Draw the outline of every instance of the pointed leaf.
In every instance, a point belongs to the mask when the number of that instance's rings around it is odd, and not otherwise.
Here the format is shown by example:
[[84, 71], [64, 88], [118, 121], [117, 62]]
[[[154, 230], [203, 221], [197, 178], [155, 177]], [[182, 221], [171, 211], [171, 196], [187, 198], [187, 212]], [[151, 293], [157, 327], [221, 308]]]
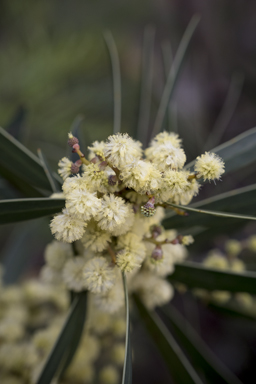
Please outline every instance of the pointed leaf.
[[0, 173], [2, 168], [5, 173], [7, 179], [9, 174], [14, 178], [17, 176], [19, 179], [24, 180], [28, 184], [35, 187], [47, 190], [52, 190], [39, 159], [23, 145], [15, 139], [3, 129], [0, 126]]
[[[256, 128], [253, 128], [243, 133], [232, 139], [223, 144], [211, 149], [211, 152], [218, 154], [225, 162], [225, 174], [232, 171], [235, 171], [252, 163], [256, 161]], [[186, 165], [186, 169], [194, 167], [195, 160]]]
[[153, 138], [157, 133], [161, 130], [169, 102], [174, 90], [175, 85], [184, 60], [185, 55], [187, 51], [189, 44], [197, 26], [201, 18], [197, 15], [194, 15], [191, 20], [186, 29], [180, 43], [176, 54], [171, 68], [168, 77], [164, 90], [160, 103], [156, 118], [151, 137]]
[[57, 193], [60, 192], [60, 189], [56, 179], [55, 179], [47, 161], [44, 155], [43, 154], [41, 149], [38, 149], [38, 155], [44, 170], [44, 171], [51, 186], [53, 193]]
[[177, 310], [172, 306], [160, 308], [161, 313], [164, 314], [164, 319], [166, 319], [168, 324], [170, 324], [181, 345], [190, 358], [193, 365], [203, 370], [203, 371], [210, 383], [227, 384], [242, 384], [240, 380], [216, 357], [203, 340]]
[[157, 347], [162, 355], [168, 367], [170, 373], [176, 384], [182, 383], [191, 384], [203, 384], [203, 383], [175, 340], [158, 315], [154, 312], [149, 312], [144, 306], [140, 300], [137, 295], [134, 295], [134, 300], [139, 313], [148, 331], [152, 337], [155, 342]]
[[129, 301], [128, 290], [125, 273], [123, 271], [122, 275], [124, 291], [125, 296], [126, 316], [126, 330], [125, 351], [125, 356], [123, 369], [122, 384], [131, 384], [132, 382], [132, 352], [130, 338], [130, 326], [129, 305]]
[[175, 269], [172, 275], [168, 276], [168, 280], [172, 282], [177, 282], [185, 284], [189, 288], [200, 288], [212, 291], [213, 290], [220, 290], [232, 292], [245, 292], [253, 294], [256, 294], [256, 272], [246, 272], [240, 273], [228, 271], [219, 270], [211, 268], [206, 267], [201, 264], [193, 262], [186, 262], [182, 263], [175, 263]]
[[12, 223], [20, 221], [33, 219], [46, 216], [52, 215], [59, 212], [64, 208], [65, 204], [65, 199], [39, 198], [32, 198], [30, 199], [22, 199], [4, 200], [0, 201], [0, 224]]
[[[74, 347], [73, 342], [74, 335], [76, 334], [76, 329], [77, 327], [81, 328], [82, 320], [84, 316], [87, 300], [87, 292], [82, 292], [77, 294], [73, 302], [68, 315], [65, 323], [55, 344], [52, 349], [40, 374], [37, 380], [36, 384], [43, 384], [50, 383], [60, 367], [62, 363], [68, 360], [66, 356], [70, 357], [70, 346]], [[77, 342], [76, 348], [78, 344]]]
[[110, 31], [105, 31], [104, 36], [105, 41], [108, 49], [111, 61], [112, 70], [113, 78], [113, 88], [114, 110], [114, 117], [113, 134], [120, 132], [121, 126], [121, 79], [119, 59], [117, 50], [115, 42], [112, 35]]
[[[194, 209], [214, 211], [216, 210], [225, 212], [226, 213], [235, 212], [241, 216], [256, 216], [256, 184], [242, 188], [218, 195], [212, 198], [207, 199], [183, 208], [186, 209]], [[166, 216], [163, 223], [166, 228], [190, 228], [194, 226], [197, 226], [214, 228], [222, 232], [224, 227], [226, 228], [231, 225], [235, 224], [239, 224], [240, 220], [244, 224], [239, 218], [232, 217], [210, 216], [197, 212], [193, 212], [189, 213], [189, 216], [179, 216], [172, 212], [167, 212]]]

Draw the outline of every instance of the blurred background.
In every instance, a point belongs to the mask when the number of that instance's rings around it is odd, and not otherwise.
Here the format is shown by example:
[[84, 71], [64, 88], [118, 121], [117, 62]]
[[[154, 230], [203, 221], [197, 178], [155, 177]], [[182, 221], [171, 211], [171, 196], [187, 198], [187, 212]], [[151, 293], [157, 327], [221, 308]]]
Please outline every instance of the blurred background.
[[[112, 131], [113, 124], [112, 103], [112, 82], [110, 61], [103, 37], [103, 31], [108, 29], [112, 32], [119, 52], [122, 77], [122, 131], [134, 135], [138, 127], [143, 37], [146, 28], [155, 29], [154, 70], [149, 130], [152, 129], [165, 82], [165, 63], [170, 64], [186, 27], [194, 13], [202, 16], [192, 40], [171, 101], [175, 129], [183, 139], [184, 148], [189, 161], [204, 151], [256, 126], [256, 1], [228, 0], [163, 0], [119, 1], [47, 0], [43, 1], [23, 0], [0, 0], [0, 125], [35, 153], [40, 147], [55, 171], [59, 159], [67, 154], [66, 143], [67, 133], [78, 114], [84, 117], [80, 126], [85, 146], [96, 140], [105, 140]], [[244, 383], [250, 383], [256, 356], [256, 324], [248, 319], [238, 320], [205, 307], [189, 293], [183, 296], [176, 294], [174, 302], [214, 351], [230, 369], [237, 373]], [[14, 225], [8, 225], [0, 228], [1, 259], [8, 269], [8, 284], [32, 273], [42, 265], [44, 246], [52, 239], [45, 219]], [[145, 371], [149, 376], [148, 383], [168, 383], [168, 375], [156, 351], [142, 329], [134, 323], [134, 340], [140, 340], [134, 346], [135, 363], [134, 384], [145, 380]], [[206, 186], [200, 194], [202, 198], [238, 187], [255, 183], [254, 165], [229, 176], [215, 186]], [[17, 192], [6, 196], [6, 182], [0, 178], [0, 198], [17, 197]], [[241, 236], [254, 233], [255, 227], [249, 226]], [[222, 238], [207, 246], [221, 245]], [[197, 250], [201, 256], [207, 247]]]

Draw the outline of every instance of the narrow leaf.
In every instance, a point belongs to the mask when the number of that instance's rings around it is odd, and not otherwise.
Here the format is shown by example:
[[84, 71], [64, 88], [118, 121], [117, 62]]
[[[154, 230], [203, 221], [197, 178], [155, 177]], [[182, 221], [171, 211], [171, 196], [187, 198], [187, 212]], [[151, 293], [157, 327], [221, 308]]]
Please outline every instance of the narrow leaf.
[[192, 262], [184, 262], [182, 263], [176, 263], [174, 273], [168, 277], [168, 281], [183, 283], [189, 288], [197, 288], [209, 290], [220, 290], [232, 292], [245, 292], [253, 294], [256, 294], [256, 272], [248, 272], [238, 273], [236, 272], [219, 270], [211, 268], [208, 268], [198, 263]]
[[108, 49], [111, 61], [113, 78], [113, 84], [114, 106], [114, 119], [113, 134], [120, 132], [121, 126], [121, 79], [119, 59], [117, 50], [115, 42], [112, 35], [109, 30], [104, 33], [104, 38]]
[[142, 67], [141, 86], [140, 103], [139, 114], [137, 136], [138, 140], [142, 142], [145, 147], [148, 138], [148, 134], [150, 115], [150, 111], [152, 91], [153, 75], [154, 49], [155, 28], [148, 26], [144, 31], [142, 59]]
[[247, 220], [256, 220], [256, 217], [249, 216], [236, 214], [234, 213], [229, 213], [214, 211], [205, 210], [191, 207], [187, 206], [184, 206], [171, 203], [168, 203], [168, 205], [170, 205], [176, 208], [181, 209], [186, 211], [195, 212], [201, 214], [205, 214], [220, 217], [227, 218], [231, 218]]
[[126, 276], [124, 272], [123, 271], [122, 275], [124, 291], [125, 296], [126, 316], [126, 330], [125, 351], [125, 356], [123, 369], [122, 384], [131, 384], [132, 382], [132, 352], [130, 338], [130, 324], [129, 307], [128, 286], [127, 288]]
[[203, 200], [188, 207], [183, 207], [188, 210], [193, 209], [197, 209], [201, 211], [223, 211], [227, 214], [235, 211], [239, 216], [243, 216], [243, 221], [242, 219], [231, 216], [213, 216], [204, 214], [194, 211], [188, 214], [190, 216], [180, 216], [173, 212], [167, 212], [165, 217], [164, 224], [166, 228], [191, 228], [199, 225], [202, 227], [209, 227], [218, 231], [222, 232], [224, 227], [235, 225], [243, 224], [246, 215], [251, 220], [252, 215], [256, 216], [256, 184], [218, 195], [214, 197]]
[[17, 177], [32, 186], [43, 189], [47, 190], [51, 190], [51, 187], [40, 161], [37, 157], [24, 146], [10, 135], [3, 129], [0, 126], [0, 172], [2, 167], [5, 171], [5, 178], [9, 175], [13, 178]]
[[[77, 315], [77, 318], [76, 327], [73, 332], [73, 336], [71, 341], [68, 346], [68, 353], [66, 354], [65, 361], [61, 370], [59, 377], [61, 378], [71, 363], [78, 347], [81, 339], [84, 327], [84, 325], [86, 318], [86, 301], [87, 299], [86, 292], [85, 292], [81, 294], [85, 296], [84, 299], [85, 303], [84, 304], [79, 306], [79, 315]], [[72, 301], [73, 302], [77, 296], [82, 295], [75, 292], [73, 292], [72, 295], [73, 298]]]
[[241, 94], [242, 88], [244, 81], [244, 75], [238, 72], [233, 74], [225, 101], [218, 117], [209, 135], [205, 145], [205, 149], [207, 150], [211, 148], [219, 143], [230, 121], [235, 110]]
[[[222, 144], [210, 150], [217, 154], [224, 160], [225, 164], [225, 175], [231, 171], [235, 171], [248, 165], [256, 161], [256, 128], [253, 128], [241, 134], [223, 144]], [[185, 166], [185, 169], [194, 168], [195, 160]]]
[[163, 93], [160, 103], [156, 118], [151, 137], [153, 137], [161, 130], [168, 105], [170, 99], [173, 93], [174, 89], [181, 67], [188, 47], [195, 30], [199, 22], [200, 18], [198, 15], [194, 15], [185, 31], [185, 32], [180, 43], [176, 54], [171, 68], [168, 77]]
[[69, 348], [71, 344], [78, 325], [81, 326], [81, 316], [82, 308], [86, 307], [87, 297], [87, 292], [82, 292], [74, 299], [65, 323], [56, 342], [51, 351], [37, 381], [37, 384], [43, 384], [50, 383], [60, 366], [63, 362], [63, 358], [66, 359], [69, 354]]
[[165, 315], [163, 318], [167, 320], [167, 324], [170, 324], [181, 345], [190, 358], [193, 364], [203, 371], [210, 383], [227, 384], [242, 384], [240, 380], [216, 357], [203, 340], [177, 310], [172, 306], [160, 308], [160, 312]]
[[149, 312], [144, 306], [138, 297], [134, 294], [134, 300], [139, 313], [149, 333], [152, 337], [156, 344], [156, 345], [165, 361], [169, 370], [170, 374], [176, 383], [197, 384], [203, 384], [200, 378], [194, 369], [169, 331], [157, 314], [154, 312]]
[[47, 161], [41, 150], [42, 149], [38, 149], [38, 155], [44, 170], [50, 184], [53, 192], [56, 193], [60, 192], [60, 190], [58, 186], [57, 181], [55, 180], [51, 170]]
[[51, 215], [60, 212], [65, 205], [65, 199], [40, 198], [22, 199], [4, 200], [0, 201], [0, 224], [12, 223], [20, 221], [28, 220]]

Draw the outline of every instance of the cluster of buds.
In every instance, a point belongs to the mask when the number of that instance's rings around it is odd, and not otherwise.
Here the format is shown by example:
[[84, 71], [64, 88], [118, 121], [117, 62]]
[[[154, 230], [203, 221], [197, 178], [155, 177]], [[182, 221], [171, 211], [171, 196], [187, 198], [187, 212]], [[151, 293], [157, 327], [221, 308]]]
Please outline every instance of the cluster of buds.
[[[88, 159], [82, 154], [77, 137], [69, 134], [68, 143], [81, 159], [72, 164], [66, 157], [59, 162], [59, 173], [64, 179], [63, 190], [66, 206], [62, 213], [54, 217], [51, 223], [51, 230], [59, 242], [76, 243], [79, 255], [67, 260], [62, 258], [61, 267], [56, 270], [52, 265], [47, 265], [47, 274], [63, 281], [68, 289], [79, 291], [86, 289], [92, 293], [95, 304], [107, 311], [114, 312], [123, 305], [120, 272], [126, 273], [130, 289], [139, 293], [145, 304], [150, 308], [164, 303], [171, 299], [173, 288], [164, 278], [173, 271], [175, 262], [183, 260], [186, 255], [186, 246], [194, 240], [189, 236], [180, 236], [175, 230], [167, 231], [161, 225], [168, 203], [181, 204], [188, 204], [199, 191], [199, 179], [210, 180], [219, 179], [224, 170], [224, 162], [214, 153], [207, 153], [197, 158], [193, 172], [184, 168], [186, 157], [179, 136], [173, 133], [162, 132], [154, 138], [147, 149], [143, 152], [141, 143], [134, 140], [126, 134], [117, 134], [109, 137], [106, 142], [95, 142], [90, 146]], [[80, 173], [73, 176], [75, 170]]]

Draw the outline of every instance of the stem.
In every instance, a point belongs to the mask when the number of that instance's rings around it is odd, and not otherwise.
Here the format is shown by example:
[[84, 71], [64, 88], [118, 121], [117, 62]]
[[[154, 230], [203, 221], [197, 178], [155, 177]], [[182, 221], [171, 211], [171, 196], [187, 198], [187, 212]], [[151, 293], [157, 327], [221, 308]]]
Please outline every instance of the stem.
[[114, 251], [110, 245], [109, 245], [107, 249], [111, 257], [113, 263], [116, 264], [116, 255]]

